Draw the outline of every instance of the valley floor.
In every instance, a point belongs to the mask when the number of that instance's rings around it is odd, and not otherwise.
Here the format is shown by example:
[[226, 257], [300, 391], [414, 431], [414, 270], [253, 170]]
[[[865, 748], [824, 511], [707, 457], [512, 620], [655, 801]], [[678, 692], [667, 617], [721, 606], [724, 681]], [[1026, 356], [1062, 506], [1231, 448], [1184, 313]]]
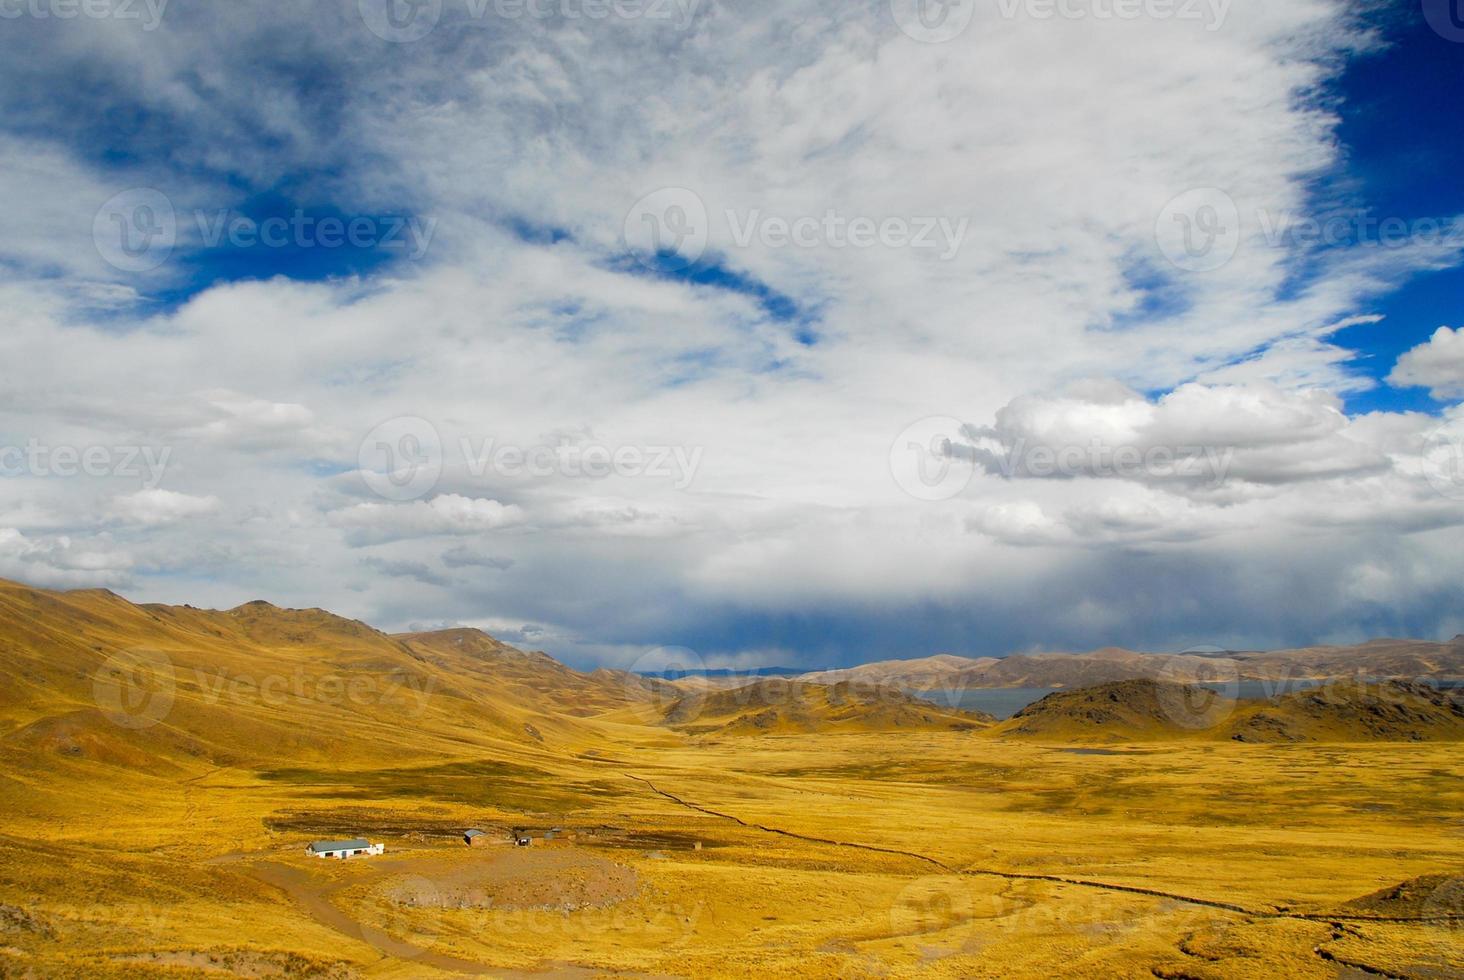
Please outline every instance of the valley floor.
[[[637, 977], [1244, 977], [1464, 977], [1459, 876], [1464, 875], [1464, 787], [1457, 744], [1279, 745], [1188, 743], [1073, 749], [951, 733], [682, 740], [648, 736], [615, 753], [535, 753], [514, 761], [468, 759], [364, 772], [206, 768], [184, 779], [95, 780], [83, 795], [40, 773], [4, 776], [6, 823], [0, 845], [0, 976]], [[506, 840], [512, 826], [570, 828], [576, 837], [530, 848], [463, 846], [461, 830], [479, 826]], [[387, 844], [385, 857], [337, 863], [304, 856], [307, 840], [358, 833]], [[1397, 895], [1356, 901], [1404, 881], [1422, 880]]]

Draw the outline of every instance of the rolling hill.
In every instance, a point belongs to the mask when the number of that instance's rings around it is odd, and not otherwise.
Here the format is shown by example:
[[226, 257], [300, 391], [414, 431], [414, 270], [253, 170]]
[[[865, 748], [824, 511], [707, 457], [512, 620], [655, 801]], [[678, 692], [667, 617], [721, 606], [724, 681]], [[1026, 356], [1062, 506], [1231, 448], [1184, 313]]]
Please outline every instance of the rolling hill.
[[1126, 680], [1055, 693], [1025, 708], [993, 730], [993, 734], [1057, 741], [1120, 741], [1175, 738], [1210, 729], [1221, 723], [1233, 709], [1235, 704], [1200, 688], [1150, 680]]
[[1247, 742], [1302, 742], [1423, 741], [1464, 741], [1464, 690], [1441, 691], [1424, 684], [1391, 681], [1379, 684], [1344, 681], [1312, 691], [1298, 692], [1269, 702], [1243, 703], [1227, 727], [1231, 739]]
[[651, 697], [642, 687], [607, 674], [582, 675], [541, 654], [521, 652], [475, 630], [459, 630], [395, 637], [319, 609], [291, 610], [256, 601], [225, 611], [133, 603], [101, 590], [57, 593], [0, 581], [0, 658], [11, 681], [0, 693], [0, 740], [16, 761], [42, 769], [98, 763], [159, 772], [222, 766], [262, 768], [286, 764], [400, 764], [406, 745], [415, 760], [460, 757], [466, 740], [488, 754], [514, 754], [534, 745], [576, 745], [603, 737], [580, 720]]
[[393, 638], [432, 665], [478, 679], [521, 704], [551, 703], [555, 710], [574, 717], [593, 717], [642, 699], [649, 688], [631, 675], [602, 669], [588, 674], [573, 670], [544, 653], [521, 651], [477, 629], [460, 628], [426, 633], [397, 634]]
[[1263, 743], [1308, 742], [1464, 741], [1464, 691], [1440, 691], [1426, 685], [1401, 682], [1362, 683], [1346, 681], [1265, 701], [1236, 701], [1200, 687], [1147, 680], [1117, 682], [1051, 694], [992, 729], [992, 735], [1048, 741], [1083, 742], [1114, 742], [1198, 738]]
[[851, 683], [819, 684], [771, 677], [739, 688], [690, 692], [670, 707], [663, 724], [691, 734], [748, 735], [911, 731], [976, 730], [994, 722], [988, 715], [943, 710], [934, 704], [893, 688]]

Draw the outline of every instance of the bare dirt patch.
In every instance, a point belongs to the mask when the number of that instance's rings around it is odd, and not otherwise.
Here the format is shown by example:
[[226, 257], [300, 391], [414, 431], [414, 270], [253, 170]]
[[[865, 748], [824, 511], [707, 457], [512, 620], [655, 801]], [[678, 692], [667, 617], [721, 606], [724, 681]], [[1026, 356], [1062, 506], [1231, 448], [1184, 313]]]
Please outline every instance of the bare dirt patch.
[[1464, 924], [1464, 875], [1435, 874], [1418, 877], [1380, 890], [1347, 903], [1347, 907], [1392, 916], [1415, 916], [1440, 919], [1452, 919]]
[[593, 855], [567, 849], [536, 848], [507, 851], [487, 860], [457, 861], [427, 858], [410, 862], [411, 867], [393, 868], [376, 890], [389, 902], [408, 907], [436, 909], [555, 910], [568, 912], [612, 907], [637, 895], [639, 884], [635, 870]]
[[16, 906], [0, 904], [0, 934], [13, 933], [31, 934], [45, 939], [56, 939], [56, 931], [45, 919], [22, 908]]

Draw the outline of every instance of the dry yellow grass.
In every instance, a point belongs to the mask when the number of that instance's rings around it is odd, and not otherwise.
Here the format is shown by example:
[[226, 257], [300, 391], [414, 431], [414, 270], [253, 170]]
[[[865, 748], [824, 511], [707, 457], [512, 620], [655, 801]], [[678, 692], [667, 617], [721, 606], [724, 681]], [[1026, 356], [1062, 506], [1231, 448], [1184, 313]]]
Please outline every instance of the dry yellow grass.
[[[560, 701], [551, 689], [527, 699], [522, 663], [498, 686], [491, 661], [452, 662], [453, 644], [415, 637], [408, 646], [315, 614], [133, 614], [109, 597], [83, 597], [60, 609], [12, 588], [0, 597], [30, 618], [4, 634], [16, 681], [3, 702], [5, 763], [0, 768], [0, 975], [48, 977], [284, 976], [418, 978], [461, 976], [840, 977], [1338, 977], [1361, 969], [1408, 977], [1461, 976], [1458, 891], [1429, 886], [1350, 906], [1350, 902], [1411, 878], [1464, 874], [1464, 791], [1457, 745], [1426, 743], [1259, 745], [1189, 740], [1082, 749], [955, 731], [698, 738], [644, 722], [644, 705], [612, 678], [565, 680], [588, 687]], [[265, 699], [247, 689], [211, 701], [190, 672], [197, 663], [255, 675], [304, 667], [310, 678], [405, 675], [437, 679], [427, 702]], [[112, 649], [146, 638], [179, 665], [172, 708], [148, 728], [120, 725], [96, 705], [94, 685]], [[506, 838], [510, 826], [575, 828], [577, 840], [526, 849], [462, 846], [460, 831], [476, 825]], [[385, 858], [329, 863], [304, 856], [306, 841], [359, 833], [387, 843]]]

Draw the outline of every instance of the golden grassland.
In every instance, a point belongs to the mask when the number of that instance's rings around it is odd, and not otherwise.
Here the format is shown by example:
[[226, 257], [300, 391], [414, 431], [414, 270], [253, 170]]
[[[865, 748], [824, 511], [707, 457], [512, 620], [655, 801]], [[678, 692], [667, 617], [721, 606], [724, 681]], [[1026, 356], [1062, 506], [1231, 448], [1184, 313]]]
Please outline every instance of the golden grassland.
[[[1194, 737], [1103, 745], [1015, 738], [1007, 728], [950, 728], [745, 736], [681, 731], [663, 724], [667, 708], [631, 678], [580, 674], [466, 631], [394, 639], [324, 613], [251, 606], [223, 613], [132, 605], [106, 593], [47, 594], [0, 582], [0, 654], [11, 682], [0, 694], [0, 977], [762, 977], [1457, 977], [1463, 975], [1464, 788], [1459, 742], [1249, 744]], [[385, 857], [339, 862], [306, 857], [308, 841], [359, 835], [387, 844]], [[566, 828], [575, 838], [528, 848], [463, 846], [469, 826], [508, 842], [510, 828]]]
[[[596, 762], [544, 753], [521, 761], [522, 800], [465, 763], [461, 777], [403, 767], [382, 781], [378, 772], [265, 774], [219, 768], [188, 779], [89, 780], [94, 792], [27, 801], [6, 785], [7, 826], [0, 842], [0, 901], [32, 919], [7, 921], [1, 969], [14, 976], [199, 976], [202, 963], [247, 975], [412, 977], [521, 974], [669, 976], [1344, 976], [1340, 961], [1397, 976], [1457, 976], [1464, 961], [1457, 921], [1422, 924], [1340, 920], [1349, 901], [1405, 879], [1464, 868], [1464, 799], [1456, 745], [1149, 745], [1099, 756], [957, 733], [783, 737], [708, 744], [634, 744]], [[467, 849], [456, 836], [463, 827], [537, 822], [600, 832], [558, 845]], [[352, 829], [387, 842], [387, 858], [330, 863], [303, 856], [306, 841]], [[1031, 875], [1130, 887], [1247, 908], [1249, 915], [1166, 897], [1003, 875]], [[616, 888], [594, 891], [609, 865], [624, 870]], [[753, 825], [690, 809], [656, 790]]]

